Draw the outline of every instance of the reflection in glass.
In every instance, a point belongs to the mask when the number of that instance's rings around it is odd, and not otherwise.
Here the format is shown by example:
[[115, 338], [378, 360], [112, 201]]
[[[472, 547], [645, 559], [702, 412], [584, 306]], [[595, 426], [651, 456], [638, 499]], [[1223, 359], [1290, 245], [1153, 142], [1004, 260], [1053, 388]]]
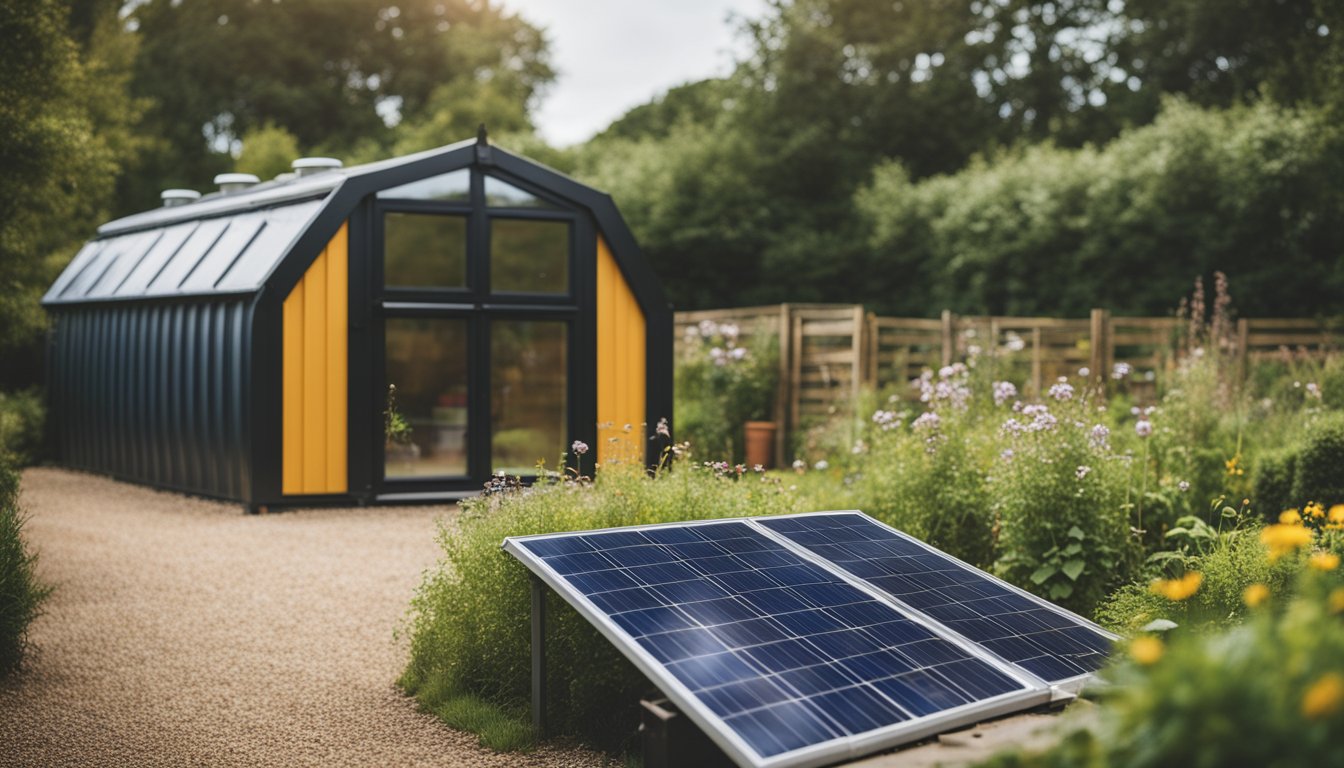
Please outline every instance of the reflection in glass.
[[554, 467], [565, 447], [567, 428], [567, 324], [559, 321], [496, 321], [491, 324], [491, 391], [492, 471], [532, 475], [539, 461]]
[[377, 192], [377, 197], [383, 199], [389, 198], [457, 202], [470, 202], [470, 173], [466, 168], [448, 173], [430, 177]]
[[554, 205], [524, 190], [493, 177], [486, 176], [484, 184], [484, 188], [486, 204], [493, 207], [515, 207], [557, 209]]
[[384, 284], [390, 286], [443, 287], [462, 287], [466, 285], [467, 241], [467, 218], [460, 216], [389, 212], [384, 215]]
[[491, 291], [499, 292], [567, 293], [569, 288], [568, 264], [569, 260], [569, 226], [567, 222], [494, 218], [491, 223]]
[[[389, 478], [407, 478], [437, 476], [462, 476], [467, 474], [468, 333], [466, 319], [424, 318], [388, 318], [385, 327], [386, 357], [386, 383], [395, 387], [393, 410], [409, 429], [399, 434], [385, 434], [385, 475]], [[393, 419], [385, 418], [385, 425]]]

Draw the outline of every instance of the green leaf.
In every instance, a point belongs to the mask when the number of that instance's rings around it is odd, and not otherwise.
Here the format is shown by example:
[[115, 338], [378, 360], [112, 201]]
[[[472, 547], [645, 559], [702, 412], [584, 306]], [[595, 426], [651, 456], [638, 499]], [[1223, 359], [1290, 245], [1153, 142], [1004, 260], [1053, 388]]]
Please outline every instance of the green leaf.
[[1076, 581], [1085, 569], [1085, 562], [1081, 559], [1071, 559], [1064, 564], [1061, 571], [1072, 581]]
[[1067, 582], [1056, 582], [1051, 587], [1049, 591], [1049, 597], [1053, 600], [1057, 600], [1066, 598], [1070, 596], [1074, 590], [1073, 585]]
[[1081, 540], [1085, 539], [1085, 532], [1076, 525], [1071, 527], [1067, 533], [1067, 536], [1076, 539]]
[[1233, 518], [1237, 516], [1237, 510], [1230, 507], [1224, 507], [1221, 514], [1222, 518]]
[[1033, 583], [1039, 585], [1043, 583], [1055, 574], [1058, 570], [1055, 566], [1047, 564], [1040, 567], [1029, 577]]
[[1063, 550], [1063, 554], [1066, 556], [1076, 555], [1082, 552], [1082, 544], [1075, 542], [1072, 543]]

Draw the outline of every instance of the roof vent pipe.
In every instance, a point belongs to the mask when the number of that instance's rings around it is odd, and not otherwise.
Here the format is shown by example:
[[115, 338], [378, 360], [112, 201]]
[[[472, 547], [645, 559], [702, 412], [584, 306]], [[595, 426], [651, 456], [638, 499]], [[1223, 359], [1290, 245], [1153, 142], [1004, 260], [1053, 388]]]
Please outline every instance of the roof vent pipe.
[[235, 173], [225, 173], [214, 176], [213, 182], [219, 186], [220, 193], [229, 193], [241, 191], [259, 183], [259, 178], [253, 174]]
[[303, 177], [327, 171], [339, 169], [343, 167], [342, 161], [336, 158], [326, 157], [303, 157], [292, 161], [292, 167], [297, 177]]
[[195, 201], [201, 197], [201, 193], [197, 191], [188, 189], [167, 189], [161, 192], [161, 198], [163, 207], [174, 207], [188, 204]]

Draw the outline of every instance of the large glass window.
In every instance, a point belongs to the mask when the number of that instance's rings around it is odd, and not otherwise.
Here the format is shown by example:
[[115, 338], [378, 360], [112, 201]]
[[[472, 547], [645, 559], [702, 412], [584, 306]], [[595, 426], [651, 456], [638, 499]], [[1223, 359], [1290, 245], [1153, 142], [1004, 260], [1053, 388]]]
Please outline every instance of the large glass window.
[[493, 207], [513, 207], [555, 209], [555, 206], [531, 193], [496, 178], [487, 176], [484, 181], [484, 188], [486, 204]]
[[384, 284], [388, 286], [461, 288], [466, 285], [467, 261], [467, 219], [463, 216], [398, 212], [387, 212], [384, 217]]
[[376, 197], [386, 199], [409, 199], [467, 203], [470, 198], [470, 174], [468, 170], [463, 169], [445, 174], [430, 177], [391, 188], [379, 191]]
[[465, 476], [468, 472], [468, 326], [466, 319], [448, 318], [387, 318], [385, 327], [386, 383], [395, 388], [385, 405], [385, 474], [389, 479], [440, 476]]
[[530, 475], [541, 460], [552, 468], [566, 450], [567, 418], [567, 323], [556, 321], [500, 320], [491, 323], [491, 401], [492, 471]]
[[567, 293], [569, 288], [569, 223], [561, 221], [495, 218], [491, 222], [491, 247], [490, 260], [491, 290], [495, 292], [555, 293]]

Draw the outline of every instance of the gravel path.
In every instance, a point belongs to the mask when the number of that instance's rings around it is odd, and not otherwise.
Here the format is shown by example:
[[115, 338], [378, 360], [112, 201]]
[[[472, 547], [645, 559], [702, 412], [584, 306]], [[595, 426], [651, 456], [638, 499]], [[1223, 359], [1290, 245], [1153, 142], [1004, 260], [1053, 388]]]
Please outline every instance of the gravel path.
[[435, 520], [455, 508], [433, 507], [306, 510], [261, 516], [243, 516], [239, 507], [166, 493], [63, 470], [35, 469], [24, 473], [22, 495], [28, 541], [40, 552], [39, 575], [57, 589], [30, 633], [35, 649], [22, 673], [0, 685], [0, 765], [63, 766], [298, 765], [602, 766], [601, 756], [578, 749], [551, 747], [526, 755], [499, 755], [478, 746], [474, 735], [455, 731], [422, 713], [392, 685], [406, 656], [403, 646], [392, 639], [422, 572], [436, 561]]

